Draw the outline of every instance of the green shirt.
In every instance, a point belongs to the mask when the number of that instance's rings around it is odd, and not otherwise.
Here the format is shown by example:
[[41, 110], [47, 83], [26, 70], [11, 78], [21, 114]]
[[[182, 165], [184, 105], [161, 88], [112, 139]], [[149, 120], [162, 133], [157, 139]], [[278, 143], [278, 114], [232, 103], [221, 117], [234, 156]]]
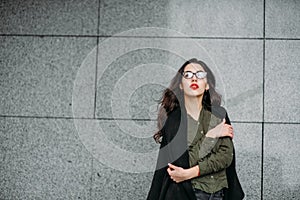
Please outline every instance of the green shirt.
[[217, 125], [223, 121], [212, 114], [209, 111], [202, 109], [200, 113], [198, 121], [194, 120], [191, 116], [187, 115], [187, 121], [188, 125], [187, 132], [187, 137], [189, 148], [189, 156], [190, 166], [199, 165], [200, 172], [200, 176], [195, 178], [191, 180], [193, 187], [209, 193], [213, 193], [222, 189], [223, 188], [228, 187], [226, 173], [226, 168], [231, 164], [233, 156], [233, 145], [231, 139], [227, 137], [217, 138], [216, 139], [207, 137], [205, 135], [208, 131], [213, 128]]

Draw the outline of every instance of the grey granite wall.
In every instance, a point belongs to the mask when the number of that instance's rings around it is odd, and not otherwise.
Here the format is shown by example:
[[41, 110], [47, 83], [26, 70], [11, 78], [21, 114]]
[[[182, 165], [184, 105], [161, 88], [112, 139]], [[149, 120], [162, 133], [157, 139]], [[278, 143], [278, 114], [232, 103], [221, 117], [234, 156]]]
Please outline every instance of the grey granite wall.
[[129, 199], [145, 199], [150, 186], [156, 159], [158, 146], [151, 138], [154, 131], [157, 103], [162, 91], [185, 59], [196, 57], [207, 62], [216, 75], [218, 91], [223, 95], [223, 104], [227, 109], [234, 126], [238, 174], [248, 200], [266, 199], [300, 199], [300, 161], [299, 157], [300, 101], [299, 83], [300, 71], [300, 0], [233, 0], [217, 1], [193, 0], [189, 1], [129, 0], [69, 0], [63, 1], [1, 0], [0, 7], [0, 199]]

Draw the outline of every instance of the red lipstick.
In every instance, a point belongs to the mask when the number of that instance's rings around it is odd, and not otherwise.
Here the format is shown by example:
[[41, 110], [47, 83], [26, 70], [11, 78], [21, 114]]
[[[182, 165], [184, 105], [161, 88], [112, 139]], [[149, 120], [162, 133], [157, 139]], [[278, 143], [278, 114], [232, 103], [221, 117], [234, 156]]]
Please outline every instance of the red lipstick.
[[191, 89], [195, 90], [199, 88], [199, 86], [198, 85], [194, 83], [195, 84], [191, 84], [190, 87]]

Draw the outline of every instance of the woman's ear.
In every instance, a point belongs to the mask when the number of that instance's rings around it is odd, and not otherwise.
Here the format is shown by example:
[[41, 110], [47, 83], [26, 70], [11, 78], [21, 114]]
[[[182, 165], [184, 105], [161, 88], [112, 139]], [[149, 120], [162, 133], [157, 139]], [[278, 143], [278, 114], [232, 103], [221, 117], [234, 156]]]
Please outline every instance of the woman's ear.
[[181, 89], [182, 90], [183, 89], [182, 84], [181, 82], [179, 85], [180, 90]]

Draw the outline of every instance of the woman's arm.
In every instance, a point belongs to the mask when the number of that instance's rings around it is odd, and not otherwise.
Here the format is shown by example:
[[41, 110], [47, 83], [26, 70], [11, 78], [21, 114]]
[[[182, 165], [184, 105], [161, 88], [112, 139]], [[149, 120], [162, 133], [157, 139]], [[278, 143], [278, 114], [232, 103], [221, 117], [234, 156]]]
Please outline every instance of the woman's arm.
[[177, 183], [194, 178], [199, 176], [200, 173], [199, 166], [197, 165], [188, 169], [184, 169], [181, 167], [179, 167], [169, 163], [168, 166], [170, 167], [167, 170], [168, 174], [169, 174], [171, 179]]
[[229, 136], [231, 138], [233, 138], [233, 128], [230, 124], [226, 124], [226, 122], [225, 117], [222, 122], [218, 125], [212, 129], [207, 132], [206, 137], [211, 138], [217, 138]]
[[196, 165], [190, 168], [186, 169], [170, 164], [169, 163], [169, 167], [167, 170], [168, 174], [170, 175], [171, 179], [178, 183], [186, 180], [205, 175], [211, 173], [219, 171], [228, 167], [232, 161], [233, 155], [233, 145], [231, 139], [227, 138], [223, 138], [222, 144], [221, 144], [219, 149], [215, 152], [213, 152], [208, 156], [198, 162], [198, 165]]
[[212, 151], [209, 155], [198, 161], [198, 165], [200, 170], [200, 176], [220, 171], [226, 168], [231, 164], [233, 157], [233, 144], [231, 139], [229, 138], [223, 138], [219, 140], [221, 142], [218, 149], [216, 151]]
[[227, 124], [225, 118], [224, 118], [222, 122], [218, 125], [215, 127], [211, 129], [206, 133], [205, 137], [201, 143], [201, 147], [199, 151], [199, 159], [201, 159], [208, 155], [209, 154], [216, 144], [219, 138], [224, 137], [230, 137], [232, 140], [233, 136], [233, 129], [231, 125]]

